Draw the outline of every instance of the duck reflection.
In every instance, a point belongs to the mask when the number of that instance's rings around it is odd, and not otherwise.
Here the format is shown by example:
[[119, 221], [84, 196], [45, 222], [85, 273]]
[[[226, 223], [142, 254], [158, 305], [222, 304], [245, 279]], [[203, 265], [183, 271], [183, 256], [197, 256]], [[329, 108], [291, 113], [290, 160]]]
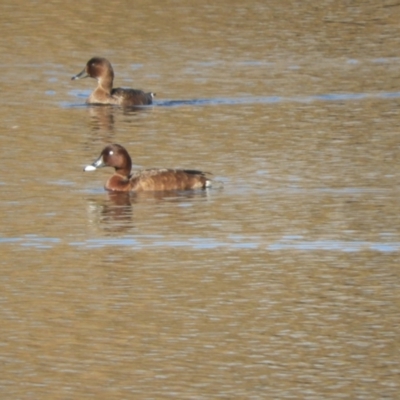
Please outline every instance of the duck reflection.
[[[105, 197], [97, 197], [88, 199], [88, 219], [90, 225], [112, 233], [119, 232], [125, 232], [131, 229], [134, 225], [134, 207], [142, 205], [149, 206], [149, 209], [154, 211], [153, 206], [161, 205], [164, 203], [183, 203], [186, 201], [195, 201], [209, 198], [209, 194], [208, 190], [192, 190], [190, 191], [161, 191], [132, 193], [130, 192], [107, 192]], [[145, 209], [141, 207], [141, 213]]]
[[114, 128], [114, 119], [115, 107], [111, 106], [92, 105], [88, 107], [89, 114], [90, 118], [90, 127], [92, 131], [105, 130], [109, 132], [113, 132]]
[[87, 207], [89, 224], [92, 226], [99, 227], [111, 232], [122, 232], [127, 230], [132, 227], [132, 206], [129, 194], [125, 193], [107, 193], [107, 197], [88, 199]]
[[97, 132], [101, 130], [113, 133], [114, 131], [115, 117], [119, 114], [126, 116], [133, 115], [140, 112], [150, 112], [153, 108], [145, 107], [139, 107], [135, 106], [122, 108], [111, 105], [91, 105], [87, 107], [89, 113], [90, 119], [90, 128], [92, 132]]

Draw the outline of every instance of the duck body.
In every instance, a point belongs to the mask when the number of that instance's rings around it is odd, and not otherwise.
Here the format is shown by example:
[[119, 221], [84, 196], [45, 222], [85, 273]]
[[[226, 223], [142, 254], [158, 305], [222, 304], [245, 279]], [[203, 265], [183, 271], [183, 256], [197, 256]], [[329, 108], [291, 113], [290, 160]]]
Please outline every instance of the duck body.
[[113, 144], [105, 147], [96, 161], [92, 164], [85, 167], [83, 171], [92, 171], [100, 167], [110, 166], [115, 168], [115, 174], [105, 183], [105, 189], [109, 191], [120, 192], [162, 191], [183, 190], [204, 189], [211, 186], [211, 180], [206, 176], [209, 174], [198, 170], [176, 169], [147, 169], [131, 173], [132, 162], [127, 150], [122, 146], [117, 144]]
[[74, 80], [91, 77], [97, 80], [98, 84], [97, 88], [94, 90], [86, 101], [89, 104], [98, 104], [119, 105], [124, 107], [135, 106], [148, 105], [152, 104], [154, 95], [153, 93], [145, 93], [144, 91], [137, 89], [113, 88], [114, 72], [111, 64], [107, 59], [99, 57], [94, 57], [88, 61], [84, 69], [78, 74], [70, 78]]

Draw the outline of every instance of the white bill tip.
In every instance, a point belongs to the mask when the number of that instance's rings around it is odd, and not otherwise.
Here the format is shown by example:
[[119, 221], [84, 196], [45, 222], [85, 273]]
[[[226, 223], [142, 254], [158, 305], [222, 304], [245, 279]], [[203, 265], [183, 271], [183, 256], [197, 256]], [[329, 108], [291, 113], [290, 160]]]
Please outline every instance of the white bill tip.
[[87, 165], [84, 169], [84, 171], [92, 171], [97, 170], [95, 169], [97, 168], [92, 165]]

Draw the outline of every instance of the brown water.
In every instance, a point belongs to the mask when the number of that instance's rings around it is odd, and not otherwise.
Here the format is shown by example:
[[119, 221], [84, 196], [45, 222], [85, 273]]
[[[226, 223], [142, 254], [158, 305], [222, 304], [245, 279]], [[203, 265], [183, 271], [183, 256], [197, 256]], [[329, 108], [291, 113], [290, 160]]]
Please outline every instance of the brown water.
[[[400, 390], [400, 216], [399, 188], [400, 6], [394, 2], [274, 1], [119, 1], [107, 2], [11, 1], [0, 4], [1, 88], [0, 124], [2, 172], [0, 179], [0, 266], [0, 398], [9, 399], [396, 399]], [[82, 167], [95, 159], [104, 145], [113, 141], [125, 145], [137, 167], [193, 167], [210, 171], [225, 187], [204, 192], [112, 197], [101, 188], [112, 170], [83, 173]], [[140, 88], [157, 93], [155, 105], [141, 112], [83, 105], [95, 84], [95, 80], [70, 81], [93, 55], [107, 56], [115, 67], [116, 85]]]

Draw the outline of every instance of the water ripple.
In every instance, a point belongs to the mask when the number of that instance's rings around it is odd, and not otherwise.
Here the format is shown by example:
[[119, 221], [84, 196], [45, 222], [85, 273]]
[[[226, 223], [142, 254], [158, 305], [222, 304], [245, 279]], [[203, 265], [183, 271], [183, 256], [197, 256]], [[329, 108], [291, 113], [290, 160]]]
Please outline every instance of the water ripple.
[[[240, 97], [204, 98], [196, 99], [172, 100], [168, 99], [162, 100], [155, 100], [153, 106], [158, 107], [172, 107], [195, 106], [224, 105], [240, 105], [263, 104], [290, 103], [290, 102], [305, 103], [310, 103], [320, 101], [328, 102], [345, 101], [351, 101], [369, 99], [387, 99], [400, 98], [400, 92], [381, 92], [377, 93], [330, 93], [306, 96], [258, 96]], [[61, 102], [60, 105], [63, 108], [90, 107], [91, 105], [66, 102]], [[83, 98], [87, 98], [87, 92], [83, 93], [78, 93], [74, 92], [69, 93], [76, 97]], [[152, 106], [142, 106], [142, 108], [151, 108]]]
[[331, 93], [307, 96], [294, 96], [290, 97], [282, 96], [257, 96], [233, 98], [221, 98], [178, 100], [169, 100], [155, 101], [154, 106], [168, 107], [193, 106], [222, 105], [237, 105], [260, 104], [269, 104], [293, 102], [304, 103], [309, 103], [319, 101], [350, 101], [376, 98], [377, 99], [383, 99], [400, 98], [400, 92], [382, 92], [380, 93]]
[[[132, 249], [155, 248], [160, 248], [164, 247], [169, 248], [212, 249], [220, 248], [235, 249], [264, 249], [270, 251], [295, 250], [302, 251], [321, 251], [358, 252], [368, 250], [387, 253], [396, 252], [400, 250], [400, 242], [373, 242], [358, 240], [351, 241], [331, 240], [321, 240], [309, 241], [298, 238], [289, 239], [286, 237], [279, 241], [268, 243], [261, 237], [244, 237], [237, 235], [223, 239], [215, 238], [207, 238], [195, 237], [170, 240], [161, 236], [153, 235], [146, 236], [111, 238], [100, 238], [69, 242], [67, 244], [71, 246], [89, 248], [99, 248], [111, 246], [126, 247], [131, 247]], [[0, 245], [14, 244], [18, 244], [24, 247], [51, 248], [61, 243], [62, 238], [38, 237], [30, 235], [26, 237], [16, 238], [0, 238]]]

